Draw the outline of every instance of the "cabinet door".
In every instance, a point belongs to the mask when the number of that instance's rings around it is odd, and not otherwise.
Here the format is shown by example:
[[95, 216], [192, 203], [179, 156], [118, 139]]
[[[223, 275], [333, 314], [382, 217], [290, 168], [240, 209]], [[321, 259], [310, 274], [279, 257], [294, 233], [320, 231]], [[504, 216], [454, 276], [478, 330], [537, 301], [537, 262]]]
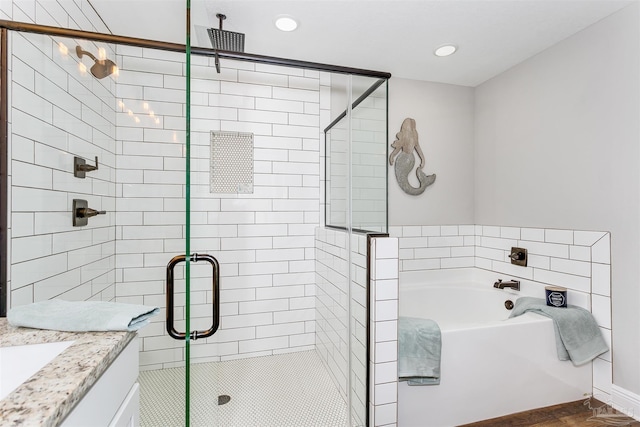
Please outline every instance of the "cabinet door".
[[[130, 396], [132, 389], [136, 384], [139, 368], [138, 363], [138, 339], [133, 339], [72, 410], [60, 426], [63, 427], [108, 426]], [[136, 400], [136, 409], [138, 404]]]
[[140, 414], [139, 399], [139, 384], [135, 383], [108, 427], [137, 427], [140, 425], [139, 418]]

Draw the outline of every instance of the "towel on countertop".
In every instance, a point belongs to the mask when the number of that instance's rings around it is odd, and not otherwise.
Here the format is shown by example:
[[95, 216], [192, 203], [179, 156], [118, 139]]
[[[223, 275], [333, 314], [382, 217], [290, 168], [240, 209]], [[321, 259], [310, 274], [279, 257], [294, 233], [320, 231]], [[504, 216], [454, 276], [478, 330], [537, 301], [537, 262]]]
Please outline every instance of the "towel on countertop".
[[408, 381], [408, 385], [438, 385], [440, 381], [441, 337], [441, 330], [434, 320], [408, 317], [400, 317], [398, 330], [399, 336], [398, 375], [400, 381]]
[[135, 331], [149, 323], [149, 318], [159, 313], [159, 308], [140, 305], [95, 301], [76, 301], [72, 302], [58, 299], [53, 299], [16, 307], [10, 310], [7, 315], [9, 324], [14, 326], [73, 332], [104, 331]]
[[588, 362], [609, 350], [598, 325], [590, 312], [580, 307], [570, 305], [565, 308], [547, 306], [544, 299], [529, 297], [520, 297], [516, 301], [510, 317], [514, 317], [530, 311], [553, 319], [556, 341], [557, 352], [559, 360], [571, 360], [574, 365], [578, 366]]

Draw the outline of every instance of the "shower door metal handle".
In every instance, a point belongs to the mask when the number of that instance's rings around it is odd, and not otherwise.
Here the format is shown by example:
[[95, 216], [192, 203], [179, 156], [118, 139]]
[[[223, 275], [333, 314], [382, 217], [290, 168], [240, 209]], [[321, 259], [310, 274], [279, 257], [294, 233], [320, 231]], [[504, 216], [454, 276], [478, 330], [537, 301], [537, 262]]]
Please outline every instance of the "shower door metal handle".
[[[189, 337], [194, 340], [201, 338], [206, 338], [211, 336], [217, 331], [220, 321], [219, 275], [219, 265], [217, 260], [213, 256], [206, 254], [191, 254], [190, 262], [206, 261], [210, 263], [213, 271], [212, 280], [212, 288], [213, 300], [212, 309], [213, 321], [211, 327], [204, 331], [192, 331]], [[166, 275], [166, 329], [169, 335], [174, 339], [183, 340], [186, 338], [186, 332], [180, 332], [175, 329], [174, 322], [174, 269], [177, 264], [186, 260], [186, 255], [179, 255], [172, 258], [167, 266]]]

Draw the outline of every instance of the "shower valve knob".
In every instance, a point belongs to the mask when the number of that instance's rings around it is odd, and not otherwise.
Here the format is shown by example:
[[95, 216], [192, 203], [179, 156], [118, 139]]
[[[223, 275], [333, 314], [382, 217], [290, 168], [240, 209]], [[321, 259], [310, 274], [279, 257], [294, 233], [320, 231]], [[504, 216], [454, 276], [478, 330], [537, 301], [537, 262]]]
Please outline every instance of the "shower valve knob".
[[76, 209], [76, 217], [81, 218], [89, 218], [97, 215], [106, 214], [106, 211], [102, 210], [102, 211], [95, 210], [90, 208], [80, 208]]
[[510, 258], [513, 260], [520, 260], [524, 259], [524, 253], [522, 252], [516, 252], [518, 253], [513, 253], [509, 255], [509, 259]]
[[78, 199], [74, 199], [72, 208], [73, 222], [73, 227], [82, 226], [86, 226], [88, 223], [88, 218], [94, 217], [94, 216], [106, 214], [106, 211], [103, 210], [101, 211], [89, 208], [86, 200]]
[[511, 259], [510, 260], [511, 264], [522, 266], [527, 266], [527, 262], [528, 258], [527, 249], [523, 248], [512, 247], [510, 252], [507, 257]]
[[98, 161], [98, 156], [95, 157], [95, 166], [86, 163], [85, 159], [76, 156], [74, 159], [74, 176], [78, 178], [85, 178], [87, 172], [98, 170], [99, 166]]

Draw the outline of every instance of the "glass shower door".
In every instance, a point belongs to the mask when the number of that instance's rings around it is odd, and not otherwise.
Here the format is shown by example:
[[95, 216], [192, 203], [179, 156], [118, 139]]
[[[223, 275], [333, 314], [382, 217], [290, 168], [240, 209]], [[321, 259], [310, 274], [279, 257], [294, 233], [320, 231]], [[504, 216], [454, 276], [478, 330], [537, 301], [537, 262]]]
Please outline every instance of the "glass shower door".
[[[184, 178], [183, 195], [184, 219], [182, 231], [184, 253], [173, 256], [166, 267], [166, 332], [172, 338], [183, 342], [184, 374], [182, 378], [184, 386], [183, 426], [220, 426], [218, 406], [228, 402], [229, 398], [219, 392], [218, 355], [218, 347], [213, 337], [220, 325], [220, 266], [216, 258], [210, 253], [216, 246], [211, 244], [211, 239], [200, 240], [199, 245], [193, 245], [191, 239], [193, 228], [197, 232], [199, 227], [207, 224], [201, 220], [203, 212], [196, 209], [192, 214], [193, 196], [198, 200], [210, 198], [209, 194], [202, 194], [197, 185], [192, 188], [192, 180], [199, 181], [193, 177], [198, 175], [200, 161], [206, 150], [198, 150], [197, 143], [192, 143], [191, 120], [191, 76], [192, 72], [190, 46], [188, 46], [183, 66], [185, 86], [184, 121], [184, 143], [182, 147], [182, 154], [184, 158]], [[201, 357], [204, 353], [212, 357]]]
[[[213, 336], [219, 327], [220, 319], [219, 265], [215, 257], [208, 254], [193, 253], [189, 256], [181, 255], [174, 256], [167, 266], [167, 280], [166, 284], [167, 308], [166, 328], [169, 335], [175, 340], [184, 340], [184, 352], [185, 356], [184, 377], [185, 390], [184, 395], [184, 425], [207, 425], [214, 426], [218, 425], [216, 405], [227, 403], [225, 396], [219, 396], [215, 393], [217, 381], [215, 366], [211, 364], [201, 365], [192, 365], [191, 357], [192, 343]], [[206, 313], [207, 307], [200, 307], [200, 313], [193, 313], [198, 309], [191, 305], [192, 295], [191, 288], [192, 279], [191, 272], [194, 268], [194, 263], [203, 264], [210, 268], [210, 279], [209, 288], [196, 290], [194, 294], [202, 292], [209, 296], [201, 306], [210, 306], [210, 312]], [[183, 270], [184, 280], [184, 331], [177, 330], [175, 315], [176, 307], [176, 266], [182, 263], [186, 264]], [[192, 329], [201, 325], [203, 329]]]
[[[7, 81], [11, 94], [8, 111], [12, 120], [8, 141], [12, 176], [7, 189], [13, 201], [10, 213], [11, 247], [40, 248], [36, 251], [12, 251], [12, 296], [16, 305], [49, 299], [114, 301], [160, 307], [170, 321], [170, 331], [182, 339], [175, 341], [166, 331], [166, 320], [158, 316], [138, 332], [140, 351], [141, 426], [219, 425], [212, 409], [205, 422], [191, 422], [189, 352], [193, 342], [204, 342], [217, 326], [217, 262], [205, 252], [191, 253], [189, 246], [189, 165], [191, 160], [185, 136], [184, 54], [103, 42], [98, 39], [9, 31], [9, 73]], [[99, 213], [81, 224], [73, 220], [74, 206], [80, 202]], [[204, 393], [218, 397], [216, 387], [210, 380]], [[78, 164], [84, 164], [82, 177], [77, 175]], [[166, 293], [167, 275], [173, 291]], [[168, 275], [167, 263], [173, 267]]]
[[[197, 245], [192, 242], [192, 230], [206, 223], [206, 214], [197, 208], [204, 203], [199, 195], [199, 165], [203, 156], [201, 148], [192, 149], [192, 142], [188, 135], [189, 100], [185, 92], [186, 62], [184, 53], [147, 48], [134, 48], [118, 45], [115, 50], [120, 73], [116, 81], [117, 99], [116, 205], [118, 212], [116, 230], [116, 261], [119, 298], [160, 306], [165, 318], [159, 318], [140, 332], [141, 425], [150, 427], [171, 426], [218, 426], [217, 398], [219, 394], [214, 363], [191, 363], [206, 348], [213, 356], [218, 345], [211, 341], [219, 325], [219, 265], [212, 251], [218, 248], [198, 239]], [[205, 359], [197, 358], [199, 362], [215, 362], [215, 358]]]

